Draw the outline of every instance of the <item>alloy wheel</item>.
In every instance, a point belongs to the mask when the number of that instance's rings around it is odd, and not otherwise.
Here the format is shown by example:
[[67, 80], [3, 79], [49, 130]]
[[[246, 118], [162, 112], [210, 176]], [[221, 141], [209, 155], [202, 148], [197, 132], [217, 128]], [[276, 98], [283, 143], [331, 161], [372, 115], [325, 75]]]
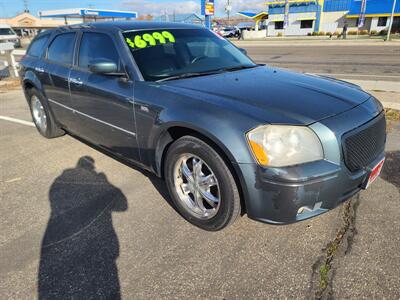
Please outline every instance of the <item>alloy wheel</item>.
[[43, 106], [37, 96], [33, 95], [31, 99], [31, 107], [32, 111], [33, 119], [35, 123], [39, 128], [42, 132], [45, 132], [47, 128], [47, 119], [45, 111]]
[[220, 206], [220, 187], [217, 178], [212, 170], [203, 160], [196, 156], [191, 154], [183, 154], [177, 160], [174, 167], [174, 185], [180, 201], [185, 209], [194, 216], [201, 219], [209, 219], [216, 215]]

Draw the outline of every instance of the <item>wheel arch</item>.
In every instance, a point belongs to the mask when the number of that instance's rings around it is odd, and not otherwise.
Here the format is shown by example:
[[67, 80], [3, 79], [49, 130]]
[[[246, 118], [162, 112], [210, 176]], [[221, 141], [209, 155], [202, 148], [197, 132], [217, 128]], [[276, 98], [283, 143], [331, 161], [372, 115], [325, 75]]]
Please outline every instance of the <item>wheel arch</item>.
[[166, 128], [160, 134], [155, 152], [155, 171], [158, 176], [164, 177], [164, 166], [166, 154], [172, 143], [181, 137], [186, 135], [198, 138], [212, 147], [222, 158], [229, 169], [236, 183], [239, 193], [241, 201], [242, 213], [240, 214], [245, 214], [246, 207], [243, 186], [244, 180], [241, 172], [237, 165], [235, 158], [229, 150], [215, 136], [210, 133], [187, 124], [174, 124]]
[[22, 87], [27, 100], [28, 100], [27, 95], [27, 91], [33, 88], [37, 89], [38, 91], [44, 95], [45, 95], [42, 85], [40, 81], [35, 74], [31, 71], [27, 71], [24, 75], [24, 77], [22, 80]]

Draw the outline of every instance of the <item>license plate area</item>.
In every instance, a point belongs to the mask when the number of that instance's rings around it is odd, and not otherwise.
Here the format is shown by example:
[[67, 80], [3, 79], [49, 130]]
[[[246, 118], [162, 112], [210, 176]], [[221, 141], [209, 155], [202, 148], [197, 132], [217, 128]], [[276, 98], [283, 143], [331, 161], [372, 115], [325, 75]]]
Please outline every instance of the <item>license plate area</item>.
[[371, 170], [364, 185], [363, 186], [364, 189], [366, 189], [378, 178], [380, 174], [384, 164], [385, 158], [384, 158], [378, 162]]

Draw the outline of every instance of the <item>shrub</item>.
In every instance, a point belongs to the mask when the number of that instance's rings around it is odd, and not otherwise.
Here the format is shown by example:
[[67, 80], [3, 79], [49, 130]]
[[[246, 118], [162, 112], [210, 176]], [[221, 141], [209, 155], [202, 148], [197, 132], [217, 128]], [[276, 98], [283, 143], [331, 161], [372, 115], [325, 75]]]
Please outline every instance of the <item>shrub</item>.
[[340, 33], [336, 31], [336, 32], [333, 33], [334, 36], [336, 36], [340, 35]]
[[377, 30], [371, 30], [370, 33], [372, 35], [377, 35], [378, 31], [377, 33]]
[[312, 36], [312, 34], [313, 33], [309, 32], [308, 31], [307, 36]]
[[332, 36], [333, 35], [332, 32], [326, 32], [327, 37], [328, 36]]
[[357, 35], [357, 30], [351, 30], [350, 32], [349, 30], [347, 34], [350, 35]]
[[368, 35], [368, 30], [360, 30], [359, 33], [359, 35]]
[[280, 37], [284, 36], [283, 35], [282, 32], [278, 32], [277, 36]]
[[381, 30], [379, 33], [379, 35], [387, 35], [388, 31], [389, 30]]
[[319, 36], [324, 36], [325, 34], [325, 32], [321, 31], [319, 32], [318, 33]]
[[318, 34], [318, 32], [312, 32], [312, 36], [317, 36]]

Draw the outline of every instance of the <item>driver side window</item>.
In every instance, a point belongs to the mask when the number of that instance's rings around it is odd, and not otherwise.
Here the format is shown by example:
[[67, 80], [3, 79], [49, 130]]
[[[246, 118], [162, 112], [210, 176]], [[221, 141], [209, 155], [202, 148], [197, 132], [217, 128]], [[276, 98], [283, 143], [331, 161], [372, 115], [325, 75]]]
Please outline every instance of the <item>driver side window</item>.
[[78, 64], [81, 68], [87, 69], [92, 61], [100, 59], [104, 59], [112, 61], [118, 65], [118, 71], [121, 71], [121, 62], [116, 48], [112, 39], [108, 35], [100, 33], [84, 33], [81, 40], [79, 53]]

